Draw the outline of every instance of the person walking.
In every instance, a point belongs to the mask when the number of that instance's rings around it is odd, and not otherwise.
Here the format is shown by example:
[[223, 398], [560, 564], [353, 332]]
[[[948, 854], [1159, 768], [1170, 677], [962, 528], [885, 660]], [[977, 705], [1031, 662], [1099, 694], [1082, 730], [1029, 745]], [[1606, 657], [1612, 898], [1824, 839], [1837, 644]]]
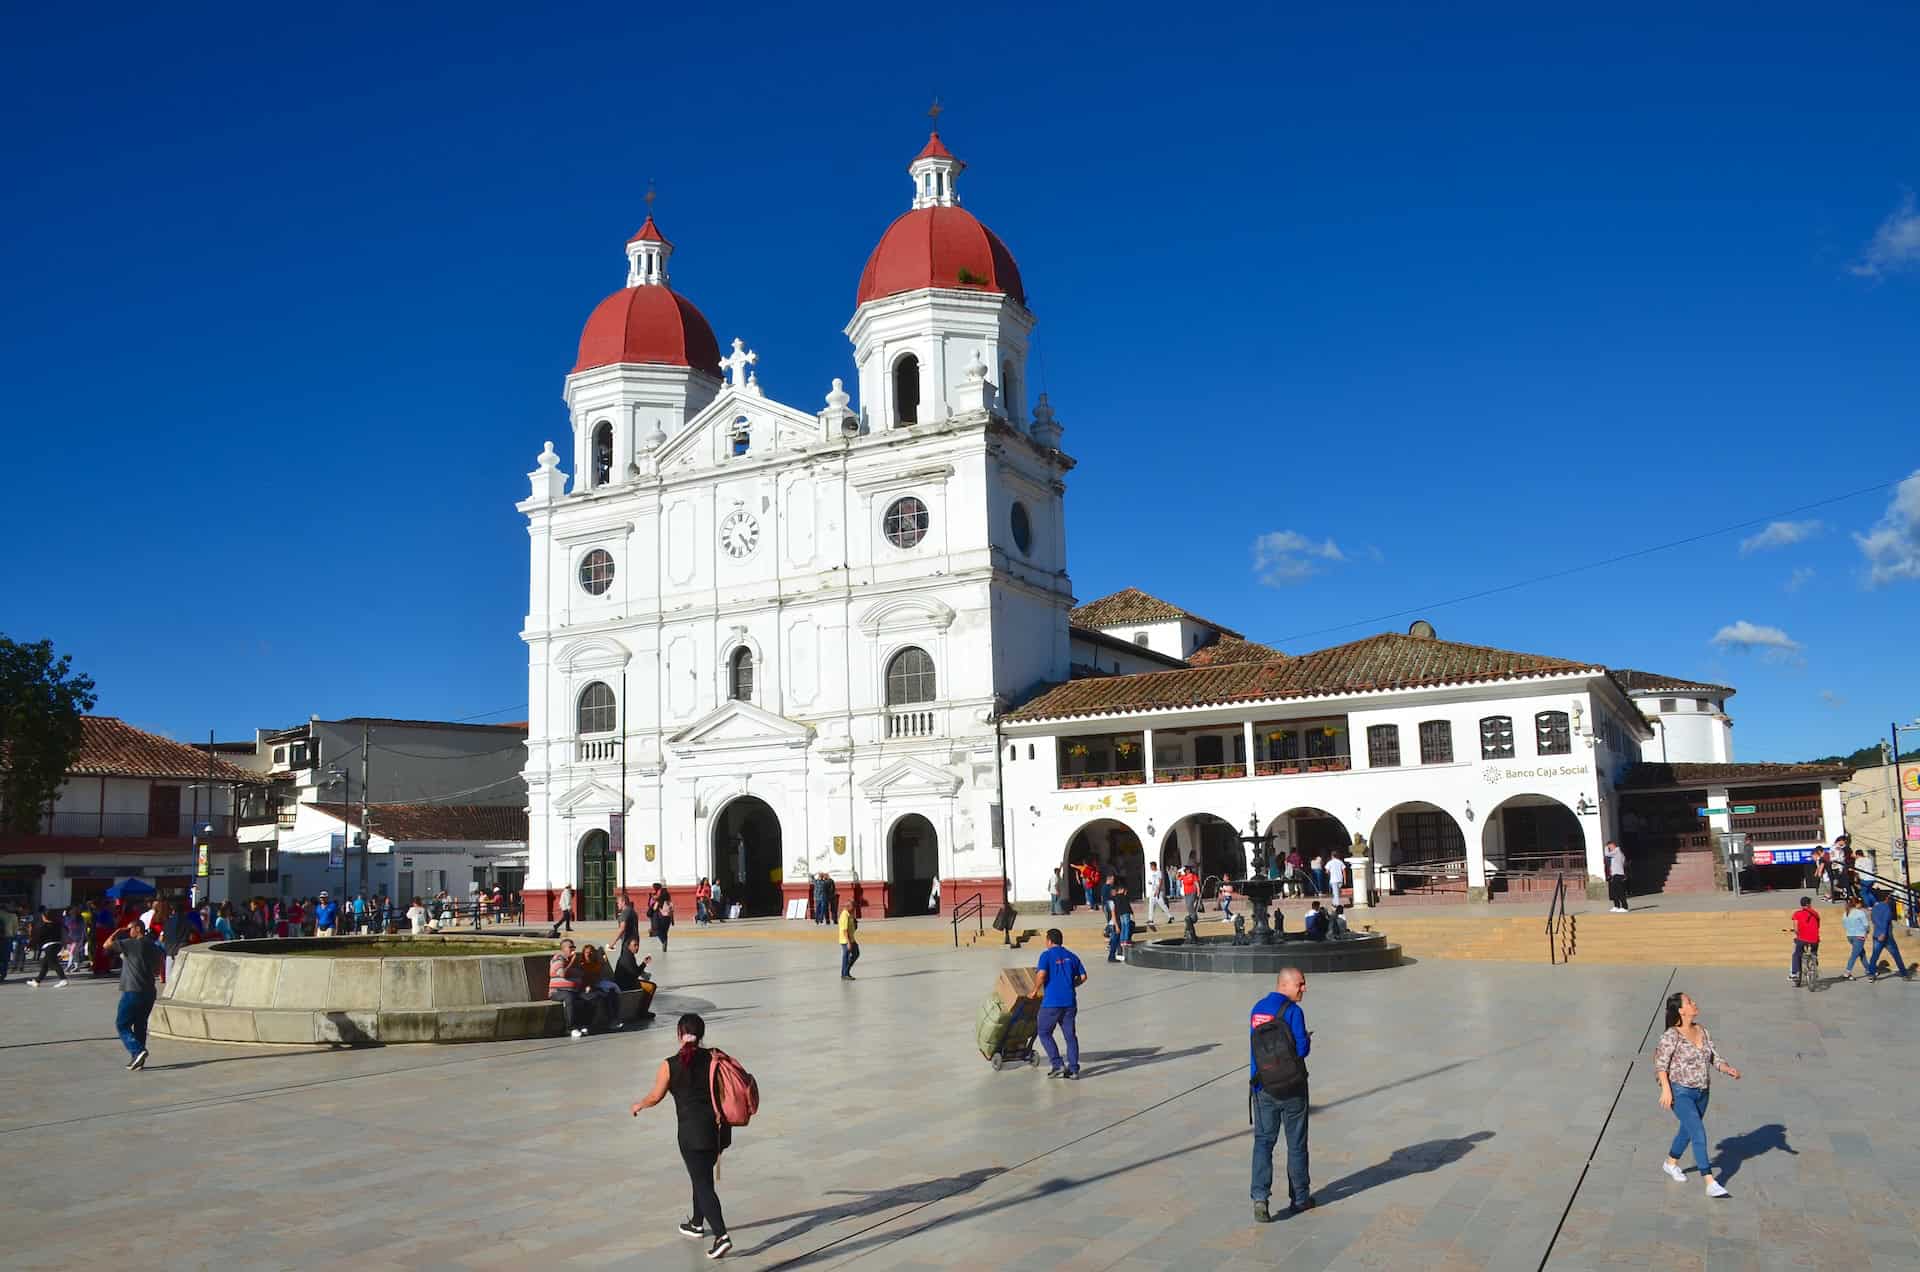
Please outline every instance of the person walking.
[[1109, 905], [1110, 921], [1108, 927], [1109, 941], [1107, 962], [1114, 963], [1123, 961], [1119, 956], [1122, 949], [1130, 946], [1133, 938], [1134, 918], [1130, 897], [1125, 882], [1115, 877], [1109, 886]]
[[[1037, 981], [1041, 994], [1037, 1031], [1050, 1065], [1048, 1078], [1078, 1079], [1080, 1069], [1077, 1033], [1077, 988], [1087, 980], [1087, 971], [1077, 955], [1065, 948], [1062, 932], [1054, 927], [1046, 932], [1047, 948], [1039, 955]], [[1064, 1062], [1053, 1035], [1057, 1027], [1064, 1033], [1066, 1048]]]
[[827, 880], [826, 872], [817, 872], [811, 879], [811, 895], [810, 904], [812, 921], [817, 925], [825, 925], [828, 921]]
[[562, 887], [559, 901], [560, 911], [557, 925], [569, 932], [573, 931], [574, 888], [569, 884]]
[[[1629, 913], [1630, 908], [1628, 903], [1625, 854], [1617, 841], [1609, 840], [1604, 847], [1604, 858], [1607, 885], [1610, 902], [1610, 911], [1614, 913]], [[1796, 951], [1795, 962], [1796, 968], [1799, 960]]]
[[1742, 1075], [1718, 1053], [1709, 1032], [1697, 1022], [1698, 1007], [1686, 993], [1674, 992], [1666, 1002], [1666, 1028], [1657, 1045], [1653, 1063], [1662, 1107], [1673, 1112], [1680, 1125], [1661, 1169], [1676, 1182], [1685, 1182], [1679, 1156], [1691, 1142], [1696, 1167], [1706, 1182], [1706, 1194], [1717, 1199], [1730, 1194], [1713, 1175], [1709, 1162], [1704, 1117], [1709, 1103], [1711, 1070], [1716, 1069], [1737, 1081]]
[[1069, 894], [1067, 885], [1063, 876], [1063, 867], [1055, 866], [1049, 885], [1050, 916], [1059, 916], [1065, 913], [1064, 907]]
[[692, 1215], [676, 1229], [684, 1236], [696, 1240], [710, 1234], [713, 1238], [706, 1257], [716, 1260], [724, 1257], [733, 1249], [714, 1182], [720, 1156], [731, 1143], [732, 1128], [719, 1117], [712, 1100], [712, 1052], [700, 1045], [706, 1032], [703, 1018], [691, 1012], [680, 1017], [677, 1026], [680, 1050], [660, 1064], [654, 1086], [647, 1096], [631, 1106], [632, 1117], [658, 1104], [671, 1092], [675, 1105], [678, 1146], [691, 1183]]
[[1899, 977], [1909, 978], [1913, 972], [1904, 963], [1892, 929], [1894, 907], [1889, 894], [1877, 893], [1869, 887], [1864, 892], [1871, 900], [1869, 914], [1873, 945], [1867, 968], [1867, 978], [1870, 983], [1877, 983], [1882, 952], [1891, 952]]
[[115, 1022], [116, 1031], [129, 1055], [128, 1072], [145, 1068], [149, 1054], [147, 1046], [148, 1022], [157, 997], [157, 980], [166, 957], [161, 947], [155, 943], [142, 922], [135, 918], [108, 936], [107, 944], [121, 957], [120, 993]]
[[674, 904], [671, 894], [663, 888], [655, 909], [654, 922], [662, 953], [668, 949], [670, 930], [674, 923]]
[[623, 903], [619, 918], [619, 923], [616, 939], [616, 948], [624, 949], [628, 941], [639, 939], [639, 914], [629, 893], [623, 893]]
[[[43, 980], [60, 971], [61, 924], [51, 908], [43, 908], [32, 929], [30, 953], [38, 953], [40, 961], [36, 974], [24, 981], [29, 987], [38, 988]], [[63, 973], [53, 983], [52, 988], [67, 987], [68, 981]]]
[[[1820, 940], [1820, 915], [1812, 906], [1812, 897], [1803, 895], [1799, 900], [1799, 908], [1791, 914], [1791, 918], [1794, 940], [1790, 966], [1790, 981], [1797, 987], [1802, 984], [1803, 953], [1809, 949], [1817, 953]], [[1817, 989], [1818, 985], [1809, 985], [1809, 989]]]
[[19, 931], [19, 918], [10, 904], [0, 904], [0, 983], [4, 983], [13, 966], [14, 954]]
[[1866, 940], [1869, 933], [1869, 919], [1866, 911], [1857, 898], [1847, 897], [1842, 919], [1842, 927], [1849, 946], [1849, 957], [1843, 970], [1844, 979], [1852, 981], [1852, 969], [1857, 961], [1865, 968], [1870, 966], [1867, 962]]
[[1308, 1071], [1305, 1062], [1312, 1046], [1301, 1003], [1307, 984], [1301, 969], [1288, 967], [1276, 974], [1275, 990], [1254, 1003], [1250, 1012], [1250, 1097], [1255, 1130], [1252, 1153], [1251, 1196], [1255, 1223], [1271, 1222], [1270, 1197], [1273, 1181], [1273, 1155], [1280, 1138], [1285, 1137], [1290, 1208], [1282, 1217], [1291, 1217], [1315, 1207], [1310, 1188]]
[[1167, 877], [1162, 873], [1159, 862], [1149, 862], [1145, 888], [1148, 926], [1150, 930], [1158, 931], [1154, 916], [1156, 909], [1165, 915], [1171, 924], [1171, 911], [1166, 897]]
[[940, 881], [937, 875], [931, 882], [929, 905], [929, 913], [938, 914], [941, 908]]
[[1348, 864], [1344, 858], [1336, 854], [1330, 853], [1327, 858], [1326, 871], [1326, 890], [1332, 904], [1341, 904], [1343, 891], [1347, 885], [1348, 871]]
[[338, 919], [338, 906], [329, 899], [329, 893], [323, 890], [319, 893], [318, 900], [313, 912], [315, 927], [315, 935], [321, 937], [331, 937], [335, 936]]
[[855, 979], [852, 974], [852, 967], [861, 954], [855, 935], [858, 925], [854, 906], [850, 905], [842, 910], [837, 921], [840, 945], [842, 949], [841, 976], [842, 981], [851, 981]]

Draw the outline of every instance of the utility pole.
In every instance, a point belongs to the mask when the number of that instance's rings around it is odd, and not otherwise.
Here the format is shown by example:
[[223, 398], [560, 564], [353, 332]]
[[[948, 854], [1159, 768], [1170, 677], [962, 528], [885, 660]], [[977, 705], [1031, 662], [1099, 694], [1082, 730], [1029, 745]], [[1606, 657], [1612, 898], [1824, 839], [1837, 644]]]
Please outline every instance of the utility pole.
[[363, 721], [362, 758], [362, 798], [360, 832], [361, 836], [360, 869], [359, 873], [360, 893], [364, 897], [368, 879], [368, 856], [370, 852], [370, 830], [368, 824], [370, 727]]
[[619, 804], [617, 815], [619, 819], [620, 837], [616, 847], [619, 859], [619, 884], [620, 896], [614, 908], [617, 916], [623, 910], [627, 889], [626, 844], [627, 820], [626, 781], [627, 763], [625, 748], [627, 737], [627, 674], [623, 668], [621, 676], [620, 703], [620, 737], [619, 741], [620, 763]]

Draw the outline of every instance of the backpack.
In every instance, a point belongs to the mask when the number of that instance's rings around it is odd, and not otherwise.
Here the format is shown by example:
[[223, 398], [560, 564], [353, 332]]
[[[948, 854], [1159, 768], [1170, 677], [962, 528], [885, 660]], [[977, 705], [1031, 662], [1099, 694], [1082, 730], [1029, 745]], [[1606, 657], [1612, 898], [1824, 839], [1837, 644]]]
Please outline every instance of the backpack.
[[744, 1127], [758, 1110], [760, 1098], [756, 1079], [736, 1060], [718, 1048], [710, 1050], [710, 1095], [717, 1119], [723, 1126]]
[[1284, 1008], [1281, 1015], [1252, 1028], [1252, 1053], [1256, 1077], [1262, 1089], [1277, 1096], [1305, 1086], [1309, 1077], [1304, 1060], [1298, 1055], [1290, 1027], [1286, 1024]]

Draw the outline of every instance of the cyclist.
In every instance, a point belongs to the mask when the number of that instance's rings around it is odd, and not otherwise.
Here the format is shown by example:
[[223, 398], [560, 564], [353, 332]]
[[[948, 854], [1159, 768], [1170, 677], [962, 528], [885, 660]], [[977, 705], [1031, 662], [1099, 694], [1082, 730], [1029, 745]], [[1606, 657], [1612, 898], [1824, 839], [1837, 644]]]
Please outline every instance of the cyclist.
[[1795, 937], [1791, 963], [1790, 981], [1797, 986], [1802, 984], [1803, 953], [1812, 951], [1817, 968], [1817, 954], [1820, 936], [1820, 915], [1812, 906], [1812, 897], [1802, 896], [1797, 910], [1791, 915]]

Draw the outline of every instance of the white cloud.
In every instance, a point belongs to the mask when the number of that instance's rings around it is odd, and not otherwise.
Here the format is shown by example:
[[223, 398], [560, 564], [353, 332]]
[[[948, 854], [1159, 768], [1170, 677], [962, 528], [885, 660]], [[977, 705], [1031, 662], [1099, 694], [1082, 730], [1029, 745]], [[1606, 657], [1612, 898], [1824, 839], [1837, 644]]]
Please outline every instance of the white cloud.
[[1920, 214], [1913, 192], [1909, 191], [1905, 195], [1899, 207], [1881, 224], [1857, 261], [1848, 268], [1856, 276], [1877, 279], [1887, 274], [1920, 268]]
[[1815, 577], [1817, 571], [1812, 567], [1799, 567], [1794, 570], [1784, 586], [1785, 590], [1791, 593], [1798, 592], [1804, 585]]
[[1739, 551], [1744, 555], [1757, 551], [1788, 546], [1804, 541], [1824, 529], [1824, 523], [1818, 520], [1799, 521], [1771, 521], [1760, 533], [1742, 540]]
[[1874, 587], [1899, 580], [1920, 580], [1920, 469], [1898, 484], [1885, 514], [1870, 531], [1852, 536], [1869, 564], [1868, 587]]
[[1744, 619], [1722, 627], [1712, 638], [1711, 643], [1731, 652], [1758, 652], [1770, 660], [1782, 660], [1792, 658], [1799, 653], [1801, 646], [1778, 627], [1758, 625]]
[[1263, 585], [1279, 587], [1300, 583], [1320, 570], [1322, 562], [1344, 562], [1347, 557], [1331, 538], [1318, 543], [1292, 530], [1265, 533], [1253, 542], [1253, 567]]

